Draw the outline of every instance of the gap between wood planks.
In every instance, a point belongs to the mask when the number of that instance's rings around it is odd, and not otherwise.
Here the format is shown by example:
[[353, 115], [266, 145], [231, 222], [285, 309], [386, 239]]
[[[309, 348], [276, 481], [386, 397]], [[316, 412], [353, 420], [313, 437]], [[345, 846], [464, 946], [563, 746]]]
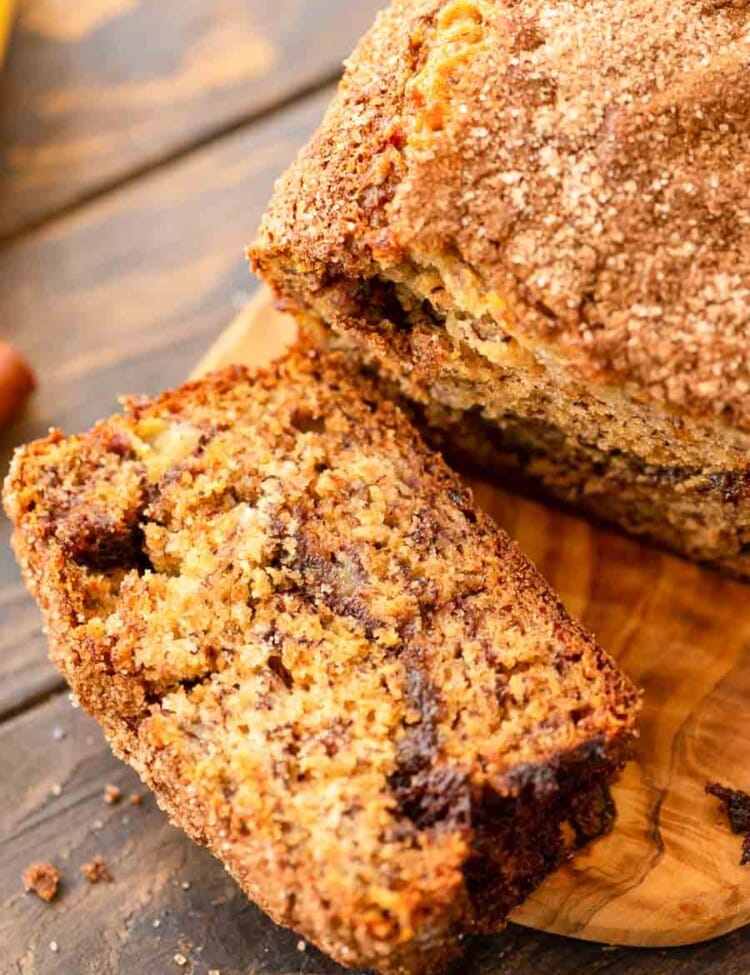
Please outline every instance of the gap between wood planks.
[[0, 727], [44, 705], [54, 698], [70, 691], [69, 687], [62, 677], [58, 677], [51, 684], [26, 698], [22, 701], [5, 709], [0, 715]]
[[294, 92], [272, 101], [268, 105], [242, 113], [229, 122], [219, 125], [183, 142], [153, 158], [135, 167], [125, 174], [103, 182], [82, 193], [63, 205], [52, 209], [41, 216], [25, 222], [9, 233], [0, 234], [0, 255], [33, 234], [89, 205], [117, 192], [135, 182], [173, 164], [213, 143], [269, 118], [292, 107], [297, 103], [322, 92], [341, 78], [341, 70], [336, 70], [298, 89]]

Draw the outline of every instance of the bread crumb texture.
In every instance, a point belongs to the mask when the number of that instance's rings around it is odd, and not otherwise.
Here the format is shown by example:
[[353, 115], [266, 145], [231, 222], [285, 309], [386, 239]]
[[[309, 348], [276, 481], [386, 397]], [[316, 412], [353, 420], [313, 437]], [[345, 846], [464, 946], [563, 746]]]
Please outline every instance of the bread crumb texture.
[[271, 371], [252, 376], [237, 367], [157, 397], [126, 400], [124, 412], [73, 438], [56, 433], [17, 452], [5, 489], [5, 506], [15, 525], [14, 547], [47, 618], [54, 656], [84, 706], [100, 720], [116, 752], [134, 765], [168, 811], [195, 839], [209, 845], [251, 895], [280, 922], [294, 927], [344, 963], [370, 965], [386, 972], [431, 971], [457, 953], [460, 932], [498, 928], [508, 911], [568, 853], [562, 830], [580, 843], [612, 824], [607, 783], [622, 762], [637, 707], [637, 694], [611, 661], [571, 619], [515, 545], [474, 507], [471, 496], [437, 456], [427, 450], [400, 412], [337, 355], [322, 356], [302, 346]]

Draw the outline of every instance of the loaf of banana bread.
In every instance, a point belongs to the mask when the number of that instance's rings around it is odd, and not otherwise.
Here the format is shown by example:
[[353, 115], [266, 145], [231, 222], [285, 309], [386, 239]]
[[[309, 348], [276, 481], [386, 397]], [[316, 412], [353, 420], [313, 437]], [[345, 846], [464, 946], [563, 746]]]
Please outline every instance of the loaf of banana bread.
[[702, 0], [395, 0], [355, 52], [324, 124], [279, 185], [250, 258], [291, 309], [327, 322], [422, 409], [446, 442], [484, 464], [684, 554], [750, 575], [750, 55], [750, 3]]
[[236, 367], [155, 398], [130, 398], [123, 411], [78, 437], [55, 433], [18, 451], [3, 492], [18, 558], [45, 615], [53, 656], [85, 709], [99, 720], [115, 752], [134, 766], [175, 822], [216, 854], [252, 898], [280, 923], [291, 926], [344, 964], [417, 975], [438, 971], [459, 952], [464, 932], [498, 930], [508, 914], [573, 848], [610, 828], [613, 812], [608, 785], [625, 759], [639, 697], [610, 659], [567, 613], [519, 549], [473, 504], [471, 495], [437, 455], [428, 450], [402, 414], [342, 357], [300, 346], [272, 369], [252, 375]]

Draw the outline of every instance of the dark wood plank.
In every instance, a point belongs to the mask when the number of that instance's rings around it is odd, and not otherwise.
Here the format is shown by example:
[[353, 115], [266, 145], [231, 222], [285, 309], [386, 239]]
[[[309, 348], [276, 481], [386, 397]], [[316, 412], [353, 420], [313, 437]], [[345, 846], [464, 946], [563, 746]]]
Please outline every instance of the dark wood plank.
[[22, 0], [0, 89], [0, 239], [121, 179], [249, 117], [332, 75], [373, 18], [381, 0], [213, 0], [77, 0], [72, 4], [55, 0]]
[[[344, 975], [342, 970], [308, 945], [300, 952], [298, 937], [275, 926], [247, 901], [216, 860], [169, 825], [131, 771], [112, 757], [94, 722], [70, 707], [66, 694], [61, 695], [0, 727], [0, 776], [3, 783], [0, 829], [0, 971], [25, 975], [132, 975], [163, 975], [172, 971], [203, 975], [217, 969], [222, 975]], [[466, 962], [458, 969], [468, 975], [576, 975], [583, 971], [593, 975], [744, 975], [750, 968], [750, 930], [688, 949], [654, 950], [611, 949], [510, 927], [505, 934], [471, 942]], [[22, 891], [21, 874], [29, 864], [50, 859], [65, 872], [58, 897], [49, 905]], [[115, 882], [90, 886], [78, 869], [96, 855], [103, 855]], [[120, 803], [109, 807], [102, 798], [106, 784], [116, 784], [124, 794]], [[134, 790], [147, 795], [141, 806], [131, 806], [127, 799]], [[173, 960], [177, 953], [188, 959], [183, 968]]]
[[61, 679], [47, 659], [46, 640], [42, 630], [41, 614], [26, 592], [21, 582], [7, 545], [8, 527], [4, 520], [0, 532], [1, 551], [0, 564], [0, 670], [2, 683], [0, 687], [0, 719], [20, 711], [31, 702], [42, 698], [62, 685]]
[[[181, 382], [254, 287], [243, 254], [270, 194], [272, 184], [319, 119], [331, 95], [328, 90], [264, 122], [226, 138], [59, 221], [0, 254], [0, 328], [32, 363], [39, 377], [39, 389], [15, 424], [0, 434], [0, 471], [5, 471], [13, 446], [44, 434], [52, 424], [74, 433], [115, 409], [117, 393], [151, 391]], [[37, 610], [21, 590], [19, 575], [7, 545], [9, 529], [4, 515], [0, 522], [0, 717], [58, 683], [47, 658]]]

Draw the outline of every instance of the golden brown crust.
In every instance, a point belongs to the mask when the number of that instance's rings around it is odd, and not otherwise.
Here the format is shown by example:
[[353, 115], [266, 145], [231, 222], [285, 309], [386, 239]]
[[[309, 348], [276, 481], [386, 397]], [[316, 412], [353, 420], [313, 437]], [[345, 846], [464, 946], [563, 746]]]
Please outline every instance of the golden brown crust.
[[308, 293], [338, 275], [362, 279], [404, 264], [437, 270], [454, 306], [468, 313], [477, 294], [490, 303], [495, 327], [584, 385], [622, 384], [631, 397], [750, 429], [750, 357], [746, 338], [750, 300], [750, 209], [749, 196], [750, 75], [747, 40], [750, 5], [709, 0], [532, 0], [395, 0], [351, 58], [343, 85], [319, 133], [281, 183], [252, 254], [257, 267], [273, 279], [283, 261], [295, 275], [309, 275]]
[[341, 356], [322, 356], [303, 345], [270, 371], [253, 376], [234, 368], [156, 398], [128, 400], [125, 411], [77, 438], [52, 435], [17, 452], [5, 490], [5, 505], [15, 526], [14, 545], [30, 586], [45, 612], [53, 655], [86, 709], [98, 718], [117, 753], [133, 764], [177, 823], [221, 858], [246, 891], [279, 922], [294, 927], [346, 965], [370, 965], [386, 973], [439, 971], [457, 952], [463, 931], [498, 929], [511, 909], [568, 853], [561, 827], [567, 821], [581, 843], [608, 828], [613, 816], [606, 785], [622, 763], [637, 708], [637, 693], [591, 638], [572, 620], [516, 546], [473, 506], [470, 496], [438, 457], [427, 450], [401, 413]]

